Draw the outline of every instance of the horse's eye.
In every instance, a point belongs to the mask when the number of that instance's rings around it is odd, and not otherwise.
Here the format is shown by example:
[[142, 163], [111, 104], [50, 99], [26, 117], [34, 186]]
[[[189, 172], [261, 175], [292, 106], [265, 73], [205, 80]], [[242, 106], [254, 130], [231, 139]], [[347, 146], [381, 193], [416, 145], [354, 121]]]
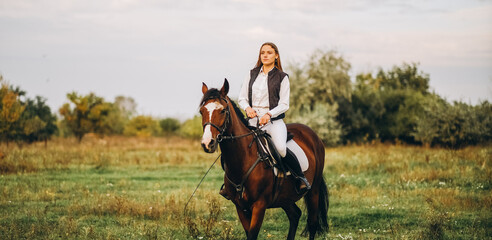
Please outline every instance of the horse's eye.
[[226, 109], [222, 109], [224, 110], [221, 110], [221, 114], [222, 114], [226, 113]]

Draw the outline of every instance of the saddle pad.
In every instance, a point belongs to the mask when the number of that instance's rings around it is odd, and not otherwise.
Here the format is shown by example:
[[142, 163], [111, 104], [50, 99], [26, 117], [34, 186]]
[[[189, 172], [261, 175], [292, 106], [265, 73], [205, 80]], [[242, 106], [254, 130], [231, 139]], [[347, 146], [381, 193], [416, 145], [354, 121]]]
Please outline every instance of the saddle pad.
[[287, 142], [287, 148], [291, 150], [296, 156], [299, 162], [301, 169], [303, 172], [307, 171], [308, 167], [309, 167], [309, 163], [306, 155], [302, 149], [294, 140], [291, 140]]

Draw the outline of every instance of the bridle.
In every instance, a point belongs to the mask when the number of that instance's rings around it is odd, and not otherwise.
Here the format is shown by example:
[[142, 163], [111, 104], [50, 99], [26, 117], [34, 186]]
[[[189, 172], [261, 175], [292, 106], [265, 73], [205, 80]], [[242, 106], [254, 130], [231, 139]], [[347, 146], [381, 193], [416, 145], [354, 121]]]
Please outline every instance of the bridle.
[[[202, 127], [203, 127], [203, 129], [208, 125], [209, 125], [215, 128], [219, 131], [219, 133], [217, 137], [218, 141], [221, 139], [228, 126], [229, 122], [231, 121], [230, 118], [229, 101], [225, 98], [220, 98], [220, 99], [225, 101], [226, 103], [226, 110], [225, 108], [226, 117], [223, 125], [221, 126], [220, 127], [210, 121], [204, 123]], [[215, 98], [210, 98], [213, 99]]]
[[[216, 138], [218, 143], [222, 142], [224, 140], [233, 140], [251, 135], [255, 134], [255, 131], [251, 131], [248, 133], [241, 135], [235, 136], [231, 134], [232, 135], [226, 135], [224, 134], [228, 126], [231, 121], [230, 116], [229, 102], [227, 98], [223, 98], [221, 97], [220, 99], [226, 102], [226, 106], [227, 106], [225, 110], [226, 116], [226, 118], [223, 125], [222, 126], [218, 126], [215, 124], [209, 121], [204, 123], [202, 126], [203, 130], [207, 125], [209, 125], [215, 128], [219, 131], [219, 133]], [[210, 99], [205, 99], [207, 100], [216, 99], [218, 98], [208, 98]], [[251, 146], [251, 145], [252, 144], [248, 145]]]

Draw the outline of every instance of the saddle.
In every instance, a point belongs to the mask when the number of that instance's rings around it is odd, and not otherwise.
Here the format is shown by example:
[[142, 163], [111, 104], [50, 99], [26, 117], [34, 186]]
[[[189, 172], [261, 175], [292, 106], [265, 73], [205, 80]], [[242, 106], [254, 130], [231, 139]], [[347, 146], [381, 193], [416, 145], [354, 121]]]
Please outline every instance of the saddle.
[[[263, 159], [268, 166], [273, 168], [277, 168], [279, 170], [285, 175], [289, 172], [284, 163], [283, 162], [282, 158], [272, 140], [271, 135], [263, 131], [258, 135], [257, 144], [258, 154], [259, 158]], [[294, 138], [294, 134], [287, 132], [287, 138], [286, 142], [288, 142]], [[295, 158], [292, 151], [287, 151], [286, 157]], [[249, 129], [253, 131], [258, 130], [258, 127], [248, 126]], [[222, 169], [225, 170], [224, 163], [221, 158]], [[261, 143], [263, 146], [267, 146], [267, 148], [261, 146]]]

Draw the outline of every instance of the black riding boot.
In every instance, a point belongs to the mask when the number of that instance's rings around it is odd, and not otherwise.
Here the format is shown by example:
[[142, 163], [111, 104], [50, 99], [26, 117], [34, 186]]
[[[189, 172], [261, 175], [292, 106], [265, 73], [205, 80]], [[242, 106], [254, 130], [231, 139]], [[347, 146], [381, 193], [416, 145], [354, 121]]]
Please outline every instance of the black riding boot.
[[307, 179], [305, 178], [304, 174], [301, 169], [299, 162], [297, 158], [291, 150], [287, 149], [287, 153], [285, 157], [283, 158], [282, 159], [283, 163], [285, 163], [291, 171], [291, 173], [296, 179], [300, 180], [299, 189], [299, 194], [302, 195], [306, 192], [311, 189], [311, 186]]

